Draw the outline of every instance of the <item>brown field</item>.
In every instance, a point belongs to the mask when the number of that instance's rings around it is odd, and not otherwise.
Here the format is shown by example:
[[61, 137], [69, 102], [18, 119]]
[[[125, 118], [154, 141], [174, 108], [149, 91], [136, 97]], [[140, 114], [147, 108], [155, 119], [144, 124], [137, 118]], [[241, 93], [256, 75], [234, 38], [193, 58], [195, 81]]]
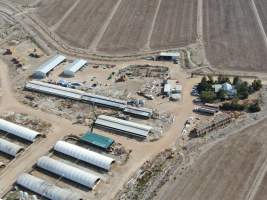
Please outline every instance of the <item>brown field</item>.
[[261, 18], [262, 23], [264, 27], [266, 34], [267, 32], [267, 1], [265, 0], [254, 0], [255, 3], [257, 7], [258, 12]]
[[[247, 197], [255, 197], [249, 195], [256, 191], [256, 197], [258, 188], [255, 182], [258, 182], [261, 189], [258, 196], [262, 198], [255, 198], [258, 199], [267, 199], [267, 194], [264, 188], [266, 184], [262, 184], [260, 176], [264, 176], [266, 171], [267, 139], [266, 131], [267, 125], [267, 120], [265, 120], [223, 140], [216, 144], [198, 158], [189, 169], [185, 171], [183, 175], [179, 175], [179, 173], [172, 175], [177, 178], [171, 181], [165, 186], [162, 189], [156, 199], [167, 200], [212, 200], [216, 199], [233, 200], [238, 200], [251, 199]], [[266, 183], [266, 174], [263, 182]]]
[[58, 0], [54, 1], [44, 0], [37, 8], [36, 14], [42, 22], [48, 26], [50, 30], [54, 32], [62, 39], [73, 47], [86, 49], [90, 52], [95, 52], [109, 54], [115, 54], [126, 55], [152, 49], [153, 50], [176, 48], [188, 45], [196, 42], [196, 27], [197, 5], [197, 0], [164, 0], [159, 4], [160, 0], [112, 0], [108, 1], [100, 0], [80, 0], [79, 2], [71, 0]]
[[238, 70], [261, 71], [267, 71], [266, 65], [267, 57], [267, 50], [264, 44], [264, 40], [260, 30], [258, 22], [256, 18], [254, 10], [252, 8], [250, 1], [244, 0], [216, 0], [218, 1], [208, 0], [204, 2], [204, 23], [203, 27], [204, 31], [204, 37], [207, 54], [208, 59], [215, 68]]
[[73, 46], [87, 49], [97, 35], [105, 20], [114, 6], [118, 0], [111, 0], [107, 1], [103, 0], [82, 0], [77, 6], [69, 15], [58, 28], [56, 31], [57, 34], [66, 41]]
[[111, 52], [118, 51], [122, 53], [125, 51], [138, 51], [143, 47], [146, 42], [151, 25], [152, 20], [157, 6], [158, 0], [136, 0], [134, 1], [130, 0], [126, 0], [121, 3], [119, 8], [109, 25], [108, 28], [99, 44], [98, 49], [100, 51], [107, 52]]
[[177, 1], [169, 0], [164, 0], [161, 4], [158, 14], [153, 32], [151, 39], [150, 46], [153, 49], [169, 48], [173, 47], [173, 48], [186, 45], [192, 43], [196, 42], [197, 33], [196, 29], [197, 17], [197, 0], [181, 0]]
[[48, 27], [52, 26], [53, 25], [59, 20], [59, 16], [63, 16], [64, 14], [75, 1], [76, 0], [64, 0], [64, 5], [61, 0], [54, 0], [52, 1], [41, 1], [40, 5], [38, 6], [42, 7], [42, 9], [38, 9], [37, 12], [37, 14]]

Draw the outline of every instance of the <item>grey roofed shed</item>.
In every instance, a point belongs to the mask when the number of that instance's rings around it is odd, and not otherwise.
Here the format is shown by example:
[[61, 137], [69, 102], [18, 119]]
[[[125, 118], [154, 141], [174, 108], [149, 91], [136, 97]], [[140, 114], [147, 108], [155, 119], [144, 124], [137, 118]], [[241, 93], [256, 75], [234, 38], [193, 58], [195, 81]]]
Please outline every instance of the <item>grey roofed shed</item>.
[[95, 125], [101, 127], [108, 129], [117, 131], [128, 134], [133, 135], [139, 137], [145, 138], [147, 137], [149, 132], [151, 131], [152, 127], [150, 126], [137, 123], [119, 119], [117, 118], [112, 117], [103, 115], [100, 115], [95, 122]]
[[23, 151], [23, 147], [19, 146], [20, 145], [15, 144], [3, 139], [0, 139], [0, 151], [7, 154], [12, 156], [15, 157], [22, 149]]
[[25, 174], [20, 175], [17, 180], [16, 183], [21, 186], [31, 191], [32, 191], [41, 196], [43, 196], [51, 200], [81, 200], [82, 198], [80, 195], [70, 190], [61, 188], [43, 180], [28, 174], [24, 173]]
[[81, 59], [77, 59], [75, 60], [65, 68], [63, 74], [66, 76], [70, 76], [70, 77], [74, 76], [76, 72], [84, 66], [87, 62], [86, 60]]
[[51, 58], [40, 66], [37, 70], [34, 71], [33, 77], [35, 78], [42, 79], [40, 78], [45, 78], [48, 72], [55, 68], [58, 65], [66, 59], [66, 57], [62, 55], [55, 55], [55, 56]]
[[153, 110], [152, 109], [144, 108], [139, 108], [131, 106], [126, 106], [128, 107], [125, 107], [123, 111], [126, 113], [128, 113], [134, 115], [143, 117], [148, 118], [152, 116], [153, 112]]
[[8, 121], [1, 119], [0, 120], [0, 130], [4, 131], [11, 134], [26, 140], [29, 141], [34, 142], [34, 141], [37, 137], [41, 135], [40, 133], [30, 129], [24, 127]]
[[94, 188], [94, 187], [100, 179], [101, 178], [97, 176], [86, 172], [80, 169], [64, 163], [53, 159], [46, 156], [42, 156], [37, 162], [37, 166], [61, 177], [63, 177], [77, 183], [90, 188]]

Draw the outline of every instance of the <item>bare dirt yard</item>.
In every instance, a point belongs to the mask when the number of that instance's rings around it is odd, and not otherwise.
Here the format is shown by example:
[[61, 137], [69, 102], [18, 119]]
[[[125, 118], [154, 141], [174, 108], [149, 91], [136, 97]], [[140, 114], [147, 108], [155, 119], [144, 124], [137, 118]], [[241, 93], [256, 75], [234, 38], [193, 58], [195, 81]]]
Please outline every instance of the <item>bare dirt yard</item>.
[[196, 41], [197, 33], [196, 29], [197, 27], [196, 23], [197, 23], [197, 0], [175, 0], [177, 1], [169, 0], [165, 0], [161, 2], [159, 11], [156, 20], [153, 32], [150, 43], [150, 47], [153, 49], [160, 49], [173, 48], [181, 46], [185, 46]]
[[262, 191], [264, 185], [261, 181], [261, 176], [264, 176], [266, 169], [266, 154], [267, 150], [266, 145], [266, 136], [265, 132], [267, 119], [262, 121], [225, 139], [206, 149], [200, 157], [187, 169], [182, 174], [180, 171], [173, 175], [172, 179], [161, 190], [156, 199], [173, 199], [210, 200], [217, 199], [234, 200], [254, 199], [254, 193], [258, 190], [257, 183], [263, 185], [259, 192], [260, 199], [266, 199], [266, 192]]
[[255, 11], [252, 6], [251, 1], [243, 0], [231, 0], [227, 1], [221, 0], [216, 1], [212, 0], [204, 1], [204, 20], [203, 24], [205, 45], [208, 59], [213, 66], [220, 69], [256, 71], [266, 71], [266, 61], [267, 50], [264, 42], [264, 38], [261, 32], [260, 27], [255, 14]]

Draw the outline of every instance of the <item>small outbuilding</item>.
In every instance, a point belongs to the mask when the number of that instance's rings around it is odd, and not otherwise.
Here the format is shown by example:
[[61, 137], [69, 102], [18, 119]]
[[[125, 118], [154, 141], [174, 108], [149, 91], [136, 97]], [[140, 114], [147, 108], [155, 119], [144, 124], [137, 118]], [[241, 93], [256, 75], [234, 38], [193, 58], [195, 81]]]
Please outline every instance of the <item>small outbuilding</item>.
[[41, 135], [40, 133], [35, 131], [21, 126], [5, 120], [1, 119], [0, 120], [0, 130], [1, 130], [8, 133], [23, 139], [28, 141], [33, 142], [37, 139], [37, 137]]
[[47, 171], [77, 183], [89, 188], [93, 189], [97, 183], [100, 179], [100, 177], [94, 175], [72, 166], [45, 156], [42, 156], [37, 162], [37, 166]]
[[82, 197], [78, 194], [70, 190], [61, 188], [49, 182], [47, 182], [43, 180], [29, 174], [23, 173], [25, 174], [20, 175], [17, 180], [16, 183], [20, 186], [33, 192], [41, 196], [51, 200], [82, 200]]
[[82, 59], [77, 59], [75, 60], [69, 65], [65, 68], [63, 74], [66, 76], [73, 77], [77, 71], [81, 69], [85, 64], [86, 66], [87, 61]]
[[66, 58], [65, 56], [61, 55], [57, 55], [53, 57], [40, 66], [37, 70], [34, 71], [33, 77], [38, 79], [42, 79], [46, 77], [47, 73], [51, 71], [53, 69], [58, 65], [63, 62]]
[[105, 150], [109, 149], [114, 142], [114, 140], [108, 137], [103, 136], [92, 132], [88, 132], [84, 134], [80, 139], [80, 141], [93, 145], [99, 148], [105, 149]]

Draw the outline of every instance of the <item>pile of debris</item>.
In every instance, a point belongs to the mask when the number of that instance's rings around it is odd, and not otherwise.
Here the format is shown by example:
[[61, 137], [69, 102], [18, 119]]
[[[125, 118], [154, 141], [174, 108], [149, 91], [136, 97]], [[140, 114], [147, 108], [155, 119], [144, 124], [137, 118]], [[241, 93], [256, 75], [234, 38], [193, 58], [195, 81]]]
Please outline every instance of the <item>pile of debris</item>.
[[190, 132], [189, 136], [192, 137], [199, 137], [203, 136], [207, 133], [212, 131], [221, 127], [223, 127], [228, 124], [232, 121], [233, 116], [227, 113], [220, 113], [216, 115], [215, 115], [213, 119], [211, 120], [206, 121], [205, 123], [201, 122], [196, 125]]
[[168, 67], [160, 66], [142, 65], [131, 65], [121, 70], [120, 70], [118, 74], [119, 77], [123, 75], [127, 75], [129, 77], [150, 77], [155, 78], [164, 79], [169, 77], [169, 69]]
[[182, 158], [180, 154], [175, 150], [167, 149], [156, 156], [153, 160], [145, 162], [141, 168], [136, 173], [131, 179], [128, 183], [126, 183], [122, 191], [118, 193], [115, 199], [121, 200], [142, 199], [151, 199], [155, 196], [158, 189], [162, 187], [169, 179], [176, 169], [178, 164], [182, 162]]

